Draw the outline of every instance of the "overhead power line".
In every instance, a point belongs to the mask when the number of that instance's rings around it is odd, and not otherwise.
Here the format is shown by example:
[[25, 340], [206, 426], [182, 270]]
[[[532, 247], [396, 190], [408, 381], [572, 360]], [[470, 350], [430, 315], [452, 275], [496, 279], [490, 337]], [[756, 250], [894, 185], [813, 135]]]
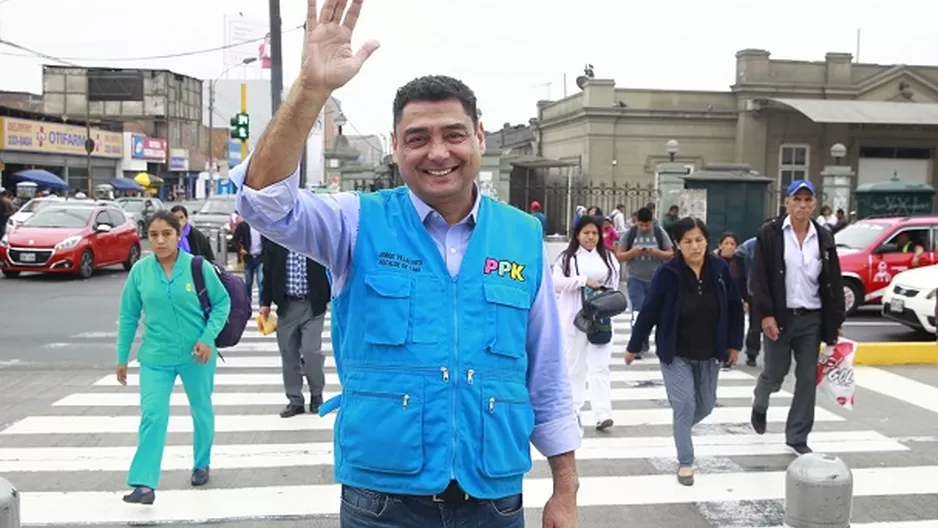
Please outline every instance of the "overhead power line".
[[[3, 55], [25, 57], [36, 56], [71, 65], [69, 61], [84, 62], [139, 62], [157, 60], [161, 60], [184, 57], [221, 51], [243, 45], [262, 42], [264, 37], [236, 42], [226, 45], [169, 54], [137, 57], [125, 57], [121, 58], [109, 57], [54, 57], [49, 55], [0, 38], [0, 45], [5, 45], [26, 52], [27, 54], [0, 53]], [[288, 33], [303, 29], [305, 24], [302, 24], [282, 32]]]

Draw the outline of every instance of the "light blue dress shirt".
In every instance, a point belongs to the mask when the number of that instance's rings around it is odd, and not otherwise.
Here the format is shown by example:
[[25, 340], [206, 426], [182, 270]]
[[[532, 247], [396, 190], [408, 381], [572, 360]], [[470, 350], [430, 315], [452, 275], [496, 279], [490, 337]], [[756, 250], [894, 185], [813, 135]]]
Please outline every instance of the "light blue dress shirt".
[[[334, 296], [341, 293], [350, 273], [359, 224], [360, 204], [358, 194], [346, 192], [326, 195], [299, 190], [299, 171], [294, 172], [289, 178], [259, 191], [243, 186], [250, 157], [229, 172], [229, 180], [238, 188], [236, 206], [241, 217], [266, 237], [286, 248], [309, 257], [325, 266], [331, 273]], [[550, 267], [545, 251], [542, 283], [530, 311], [526, 345], [529, 363], [528, 384], [535, 420], [531, 442], [542, 455], [549, 457], [575, 450], [580, 446], [581, 429], [574, 409]], [[476, 222], [480, 200], [478, 191], [476, 202], [470, 214], [458, 224], [450, 226], [441, 215], [411, 192], [409, 197], [444, 259], [451, 275], [457, 274], [469, 239]]]

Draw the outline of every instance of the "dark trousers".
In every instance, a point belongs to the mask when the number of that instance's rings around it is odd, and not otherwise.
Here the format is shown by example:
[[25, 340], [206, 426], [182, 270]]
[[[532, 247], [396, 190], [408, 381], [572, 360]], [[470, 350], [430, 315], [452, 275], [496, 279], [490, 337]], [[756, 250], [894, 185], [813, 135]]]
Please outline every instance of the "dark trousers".
[[748, 314], [749, 322], [749, 326], [745, 340], [745, 353], [748, 358], [755, 360], [760, 353], [762, 341], [761, 318], [755, 314], [754, 308], [751, 303]]
[[754, 390], [753, 411], [767, 413], [770, 396], [780, 390], [783, 382], [790, 369], [793, 357], [795, 362], [795, 386], [786, 426], [786, 442], [793, 445], [806, 443], [814, 424], [816, 397], [817, 369], [821, 340], [822, 316], [820, 310], [797, 315], [789, 314], [784, 328], [776, 341], [765, 340], [764, 366]]
[[429, 497], [419, 497], [395, 494], [391, 495], [343, 485], [341, 491], [340, 528], [402, 528], [406, 527], [437, 528], [524, 528], [524, 512], [521, 494], [495, 500], [473, 500], [459, 504], [437, 503]]

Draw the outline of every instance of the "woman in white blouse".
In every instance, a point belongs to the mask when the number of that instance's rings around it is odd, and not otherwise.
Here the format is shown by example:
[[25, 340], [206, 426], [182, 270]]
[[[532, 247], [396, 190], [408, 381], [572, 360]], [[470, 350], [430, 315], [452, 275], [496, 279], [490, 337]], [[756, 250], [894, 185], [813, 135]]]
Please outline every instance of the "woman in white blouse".
[[597, 430], [605, 430], [613, 425], [612, 417], [610, 364], [612, 349], [612, 329], [589, 336], [574, 326], [574, 319], [578, 311], [582, 308], [583, 300], [601, 289], [619, 289], [619, 264], [614, 254], [601, 244], [602, 218], [590, 216], [582, 216], [575, 225], [569, 246], [561, 253], [553, 268], [553, 282], [557, 293], [561, 327], [563, 331], [568, 369], [572, 387], [575, 408], [578, 414], [585, 403], [587, 391]]

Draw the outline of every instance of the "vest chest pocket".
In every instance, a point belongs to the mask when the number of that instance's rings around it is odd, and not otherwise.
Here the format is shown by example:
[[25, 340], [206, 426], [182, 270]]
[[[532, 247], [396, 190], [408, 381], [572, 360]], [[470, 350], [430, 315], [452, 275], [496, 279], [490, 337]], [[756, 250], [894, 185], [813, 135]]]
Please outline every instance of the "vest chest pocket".
[[479, 461], [481, 472], [491, 478], [501, 478], [522, 475], [531, 469], [532, 463], [529, 441], [534, 428], [534, 414], [527, 387], [521, 383], [499, 380], [483, 383], [481, 404], [482, 420], [482, 452]]
[[389, 274], [366, 275], [364, 282], [366, 287], [365, 295], [367, 304], [363, 317], [365, 325], [364, 336], [367, 343], [385, 345], [402, 345], [406, 343], [409, 327], [411, 308], [411, 279]]
[[339, 419], [337, 437], [342, 450], [342, 456], [349, 465], [365, 470], [384, 473], [411, 475], [419, 473], [424, 466], [423, 431], [424, 379], [418, 376], [395, 373], [364, 372], [359, 375], [351, 375], [343, 388], [343, 400]]
[[493, 354], [519, 358], [525, 356], [528, 318], [532, 302], [528, 291], [522, 288], [487, 282], [483, 283], [484, 295], [487, 305], [487, 314], [488, 348]]

